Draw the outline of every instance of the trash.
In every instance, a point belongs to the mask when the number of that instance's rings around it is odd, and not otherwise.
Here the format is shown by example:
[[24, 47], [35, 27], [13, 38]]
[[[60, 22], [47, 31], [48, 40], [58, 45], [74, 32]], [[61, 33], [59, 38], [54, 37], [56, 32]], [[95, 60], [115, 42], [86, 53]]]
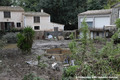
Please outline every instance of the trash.
[[24, 61], [31, 66], [35, 66], [38, 65], [38, 61]]
[[65, 64], [65, 65], [62, 66], [64, 67], [69, 67], [70, 65], [69, 64]]
[[57, 63], [54, 62], [52, 65], [52, 69], [55, 70], [60, 71], [60, 70]]
[[52, 35], [48, 35], [48, 39], [53, 39], [53, 36]]
[[74, 66], [75, 64], [74, 65], [74, 60], [71, 60], [71, 65]]
[[65, 63], [69, 64], [70, 62], [70, 57], [68, 55], [64, 62]]
[[57, 63], [54, 62], [52, 65], [52, 68], [55, 69], [56, 69]]
[[52, 56], [52, 59], [55, 60], [55, 58], [56, 57]]

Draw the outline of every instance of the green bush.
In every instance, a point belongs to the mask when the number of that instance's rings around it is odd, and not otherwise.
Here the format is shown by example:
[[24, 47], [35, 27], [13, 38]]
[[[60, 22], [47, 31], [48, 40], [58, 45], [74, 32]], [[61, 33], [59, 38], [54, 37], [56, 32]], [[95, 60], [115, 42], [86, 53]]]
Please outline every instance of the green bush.
[[8, 33], [2, 37], [3, 39], [7, 41], [7, 43], [16, 43], [17, 41], [17, 34], [19, 33]]
[[18, 29], [14, 28], [9, 31], [7, 32], [23, 32], [23, 29]]
[[115, 23], [117, 28], [117, 30], [112, 37], [112, 39], [113, 39], [115, 44], [118, 43], [120, 43], [120, 37], [119, 39], [120, 35], [120, 19], [117, 19]]
[[75, 77], [76, 72], [79, 67], [80, 66], [71, 66], [69, 67], [65, 69], [64, 68], [64, 72], [63, 77]]
[[18, 34], [17, 37], [18, 38], [17, 45], [19, 49], [21, 49], [22, 52], [26, 53], [31, 52], [31, 50], [33, 42], [34, 32], [32, 28], [30, 27], [26, 27], [23, 31], [23, 32]]

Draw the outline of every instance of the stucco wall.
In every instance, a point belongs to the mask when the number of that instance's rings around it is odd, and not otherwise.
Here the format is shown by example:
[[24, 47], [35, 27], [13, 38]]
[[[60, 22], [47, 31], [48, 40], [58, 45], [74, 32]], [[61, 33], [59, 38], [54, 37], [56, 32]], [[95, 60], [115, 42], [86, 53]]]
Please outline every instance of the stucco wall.
[[4, 12], [2, 11], [0, 11], [0, 22], [15, 22], [15, 28], [16, 26], [17, 28], [16, 23], [19, 22], [21, 23], [21, 27], [23, 27], [23, 13], [25, 12], [11, 12], [11, 18], [4, 18]]
[[[78, 16], [78, 29], [80, 29], [81, 25], [81, 23], [83, 20], [85, 16], [86, 22], [93, 21], [93, 28], [103, 28], [105, 26], [101, 27], [101, 26], [100, 27], [95, 25], [95, 19], [97, 18], [104, 18], [100, 20], [99, 22], [100, 23], [96, 25], [100, 25], [102, 24], [105, 25], [103, 24], [108, 25], [112, 24], [111, 23], [111, 14], [106, 14], [108, 15], [94, 15], [82, 16]], [[108, 17], [109, 17], [109, 22], [108, 20], [106, 24], [106, 22], [105, 23], [106, 19], [103, 19], [107, 17]]]
[[40, 16], [40, 23], [34, 23], [34, 16], [25, 16], [24, 20], [25, 22], [25, 26], [30, 26], [34, 29], [34, 26], [40, 26], [40, 29], [38, 30], [34, 30], [36, 31], [54, 31], [54, 27], [58, 27], [59, 31], [63, 31], [64, 29], [64, 25], [59, 24], [50, 22], [50, 16], [46, 17], [47, 16]]

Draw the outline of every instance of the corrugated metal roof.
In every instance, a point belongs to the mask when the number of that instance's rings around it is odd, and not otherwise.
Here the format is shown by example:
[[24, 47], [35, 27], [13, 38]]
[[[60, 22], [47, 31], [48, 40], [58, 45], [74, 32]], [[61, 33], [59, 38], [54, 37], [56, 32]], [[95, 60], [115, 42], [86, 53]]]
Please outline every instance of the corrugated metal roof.
[[88, 11], [78, 14], [78, 16], [85, 15], [99, 15], [106, 14], [110, 14], [112, 11], [112, 9], [104, 9], [102, 10], [92, 10]]
[[0, 11], [20, 11], [21, 12], [22, 11], [23, 13], [24, 9], [22, 7], [18, 6], [13, 6], [15, 7], [9, 6], [0, 6]]
[[47, 13], [43, 12], [25, 12], [25, 15], [28, 16], [51, 16]]

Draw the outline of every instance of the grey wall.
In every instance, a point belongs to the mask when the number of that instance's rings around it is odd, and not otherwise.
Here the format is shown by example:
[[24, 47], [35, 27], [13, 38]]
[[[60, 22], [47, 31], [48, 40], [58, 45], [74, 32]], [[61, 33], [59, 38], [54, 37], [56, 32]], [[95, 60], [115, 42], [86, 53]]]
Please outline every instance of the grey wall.
[[112, 9], [111, 18], [111, 25], [115, 25], [115, 22], [118, 17], [119, 19], [119, 8], [114, 8]]

